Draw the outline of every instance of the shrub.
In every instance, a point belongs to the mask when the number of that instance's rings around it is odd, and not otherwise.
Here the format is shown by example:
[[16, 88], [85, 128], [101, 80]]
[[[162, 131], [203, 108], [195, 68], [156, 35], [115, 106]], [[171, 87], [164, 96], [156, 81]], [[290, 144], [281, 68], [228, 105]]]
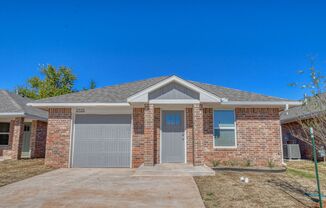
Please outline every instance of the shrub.
[[275, 165], [274, 160], [270, 159], [268, 161], [268, 166], [269, 168], [273, 168]]
[[233, 160], [231, 160], [230, 163], [231, 166], [234, 166], [238, 165], [237, 161]]
[[252, 166], [251, 165], [251, 160], [247, 159], [245, 162], [245, 166], [248, 167]]
[[220, 162], [219, 160], [213, 160], [212, 163], [213, 167], [215, 167], [219, 166]]

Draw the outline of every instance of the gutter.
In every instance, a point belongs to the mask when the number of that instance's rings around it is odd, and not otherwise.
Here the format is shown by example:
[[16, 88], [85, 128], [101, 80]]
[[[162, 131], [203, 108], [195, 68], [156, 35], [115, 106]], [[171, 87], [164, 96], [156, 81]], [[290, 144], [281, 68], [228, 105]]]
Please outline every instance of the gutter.
[[38, 107], [117, 107], [130, 106], [130, 104], [128, 103], [27, 103], [27, 106]]
[[302, 102], [300, 101], [229, 101], [227, 102], [223, 102], [220, 104], [225, 105], [252, 105], [269, 106], [287, 106], [291, 105], [294, 106], [298, 106], [302, 105]]
[[25, 117], [39, 120], [46, 121], [47, 121], [48, 118], [46, 117], [42, 117], [29, 114], [27, 114], [23, 112], [18, 112], [16, 113], [0, 113], [0, 117]]
[[8, 113], [10, 112], [6, 113], [0, 113], [0, 116], [24, 116], [25, 114], [26, 113], [22, 112]]

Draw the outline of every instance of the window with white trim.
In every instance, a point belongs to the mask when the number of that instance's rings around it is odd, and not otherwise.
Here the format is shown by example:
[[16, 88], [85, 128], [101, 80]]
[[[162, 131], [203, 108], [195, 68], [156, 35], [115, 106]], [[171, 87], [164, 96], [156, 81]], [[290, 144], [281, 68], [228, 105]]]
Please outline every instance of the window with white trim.
[[232, 147], [236, 147], [236, 132], [235, 119], [235, 115], [234, 110], [214, 110], [214, 147], [227, 147], [225, 148]]
[[9, 143], [10, 126], [10, 123], [0, 123], [0, 145], [8, 145]]

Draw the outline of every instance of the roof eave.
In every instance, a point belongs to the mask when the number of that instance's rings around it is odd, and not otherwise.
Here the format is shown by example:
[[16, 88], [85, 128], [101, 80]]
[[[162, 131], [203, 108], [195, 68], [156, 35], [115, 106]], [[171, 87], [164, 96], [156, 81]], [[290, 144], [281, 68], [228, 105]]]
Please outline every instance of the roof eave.
[[28, 107], [29, 106], [40, 108], [61, 107], [119, 107], [130, 106], [130, 104], [128, 103], [27, 103]]
[[224, 102], [220, 103], [223, 105], [236, 106], [280, 106], [282, 107], [287, 105], [288, 106], [298, 106], [302, 105], [302, 102], [298, 101], [226, 101], [228, 102]]

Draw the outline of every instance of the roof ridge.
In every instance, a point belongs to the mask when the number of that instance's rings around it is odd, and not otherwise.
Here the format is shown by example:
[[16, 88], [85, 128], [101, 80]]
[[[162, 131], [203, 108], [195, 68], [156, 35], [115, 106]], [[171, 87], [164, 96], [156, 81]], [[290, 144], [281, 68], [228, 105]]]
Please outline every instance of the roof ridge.
[[226, 89], [233, 90], [235, 91], [248, 93], [253, 94], [264, 96], [272, 98], [276, 98], [285, 100], [289, 100], [288, 99], [275, 96], [271, 96], [260, 93], [247, 91], [246, 90], [242, 90], [229, 87], [227, 87], [219, 85], [212, 84], [199, 82], [197, 81], [187, 80], [194, 83], [195, 83], [208, 85], [216, 87], [220, 87]]
[[15, 106], [23, 112], [24, 112], [23, 108], [19, 105], [11, 95], [11, 93], [10, 93], [6, 90], [2, 90], [8, 97]]
[[158, 77], [149, 78], [145, 79], [139, 80], [128, 82], [126, 82], [122, 83], [109, 86], [105, 86], [101, 88], [106, 88], [119, 86], [123, 85], [136, 83], [141, 82], [147, 81], [150, 80], [162, 78], [166, 79], [172, 76], [160, 76]]

